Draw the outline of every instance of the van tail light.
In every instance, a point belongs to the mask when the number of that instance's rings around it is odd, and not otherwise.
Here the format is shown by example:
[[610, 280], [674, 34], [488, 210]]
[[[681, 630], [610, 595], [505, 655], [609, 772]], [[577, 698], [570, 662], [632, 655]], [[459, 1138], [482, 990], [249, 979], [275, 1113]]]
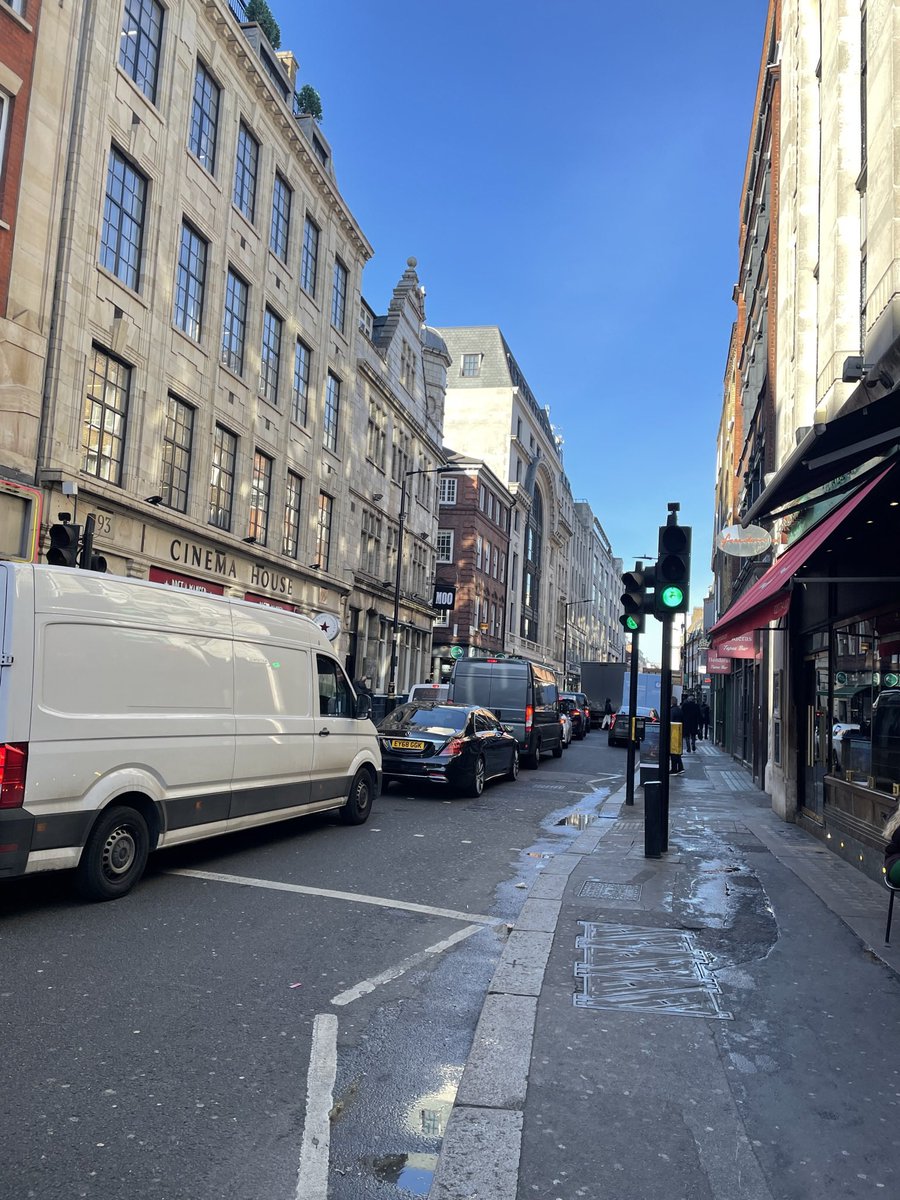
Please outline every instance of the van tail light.
[[533, 719], [534, 709], [532, 705], [527, 705], [525, 711], [525, 730], [526, 734], [530, 733], [533, 723]]
[[23, 806], [26, 776], [28, 748], [28, 743], [0, 743], [0, 808], [18, 808]]
[[463, 751], [463, 740], [459, 738], [452, 738], [447, 744], [442, 752], [444, 754], [451, 756], [459, 756]]

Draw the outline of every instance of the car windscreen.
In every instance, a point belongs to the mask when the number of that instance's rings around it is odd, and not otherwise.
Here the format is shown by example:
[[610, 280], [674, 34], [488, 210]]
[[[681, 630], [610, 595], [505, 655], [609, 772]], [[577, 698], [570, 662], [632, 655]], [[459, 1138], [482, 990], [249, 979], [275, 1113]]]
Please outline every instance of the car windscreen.
[[423, 707], [410, 702], [395, 709], [383, 719], [379, 726], [380, 731], [387, 732], [413, 728], [430, 733], [449, 733], [460, 732], [466, 727], [467, 711], [458, 707], [427, 705]]

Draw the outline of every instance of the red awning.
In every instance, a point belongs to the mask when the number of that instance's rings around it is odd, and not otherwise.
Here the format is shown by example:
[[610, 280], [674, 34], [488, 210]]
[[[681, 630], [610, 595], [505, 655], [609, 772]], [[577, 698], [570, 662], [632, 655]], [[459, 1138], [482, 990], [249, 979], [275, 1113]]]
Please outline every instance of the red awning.
[[893, 468], [889, 466], [826, 517], [823, 521], [780, 556], [757, 582], [751, 586], [711, 628], [708, 634], [718, 641], [762, 628], [787, 613], [790, 603], [790, 586], [794, 575], [884, 477]]

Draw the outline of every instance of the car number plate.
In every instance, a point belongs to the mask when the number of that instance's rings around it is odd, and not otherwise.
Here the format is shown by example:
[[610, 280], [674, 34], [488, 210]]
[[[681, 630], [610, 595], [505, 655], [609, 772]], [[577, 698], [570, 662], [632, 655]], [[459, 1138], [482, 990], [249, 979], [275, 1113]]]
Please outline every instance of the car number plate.
[[422, 750], [426, 747], [424, 741], [420, 741], [405, 739], [392, 739], [390, 742], [391, 749], [400, 750]]

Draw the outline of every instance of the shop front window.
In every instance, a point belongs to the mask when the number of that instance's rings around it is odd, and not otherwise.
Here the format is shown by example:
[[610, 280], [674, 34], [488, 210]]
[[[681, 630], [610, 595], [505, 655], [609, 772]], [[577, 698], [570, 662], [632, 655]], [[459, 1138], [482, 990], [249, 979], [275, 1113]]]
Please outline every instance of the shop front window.
[[837, 776], [891, 795], [900, 794], [900, 612], [890, 612], [868, 620], [849, 623], [835, 627], [832, 650], [831, 771]]

